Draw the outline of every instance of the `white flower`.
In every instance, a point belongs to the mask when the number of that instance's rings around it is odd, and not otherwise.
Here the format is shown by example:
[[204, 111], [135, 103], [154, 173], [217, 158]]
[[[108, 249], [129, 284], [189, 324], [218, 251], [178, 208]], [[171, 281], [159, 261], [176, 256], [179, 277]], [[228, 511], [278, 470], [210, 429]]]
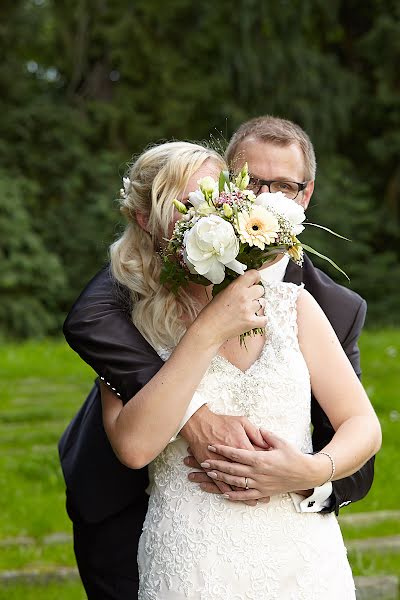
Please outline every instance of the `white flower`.
[[209, 205], [206, 201], [204, 203], [197, 207], [196, 212], [199, 215], [205, 217], [203, 216], [208, 216], [216, 213], [216, 209], [213, 205]]
[[213, 194], [217, 186], [217, 184], [214, 179], [210, 176], [207, 176], [197, 181], [201, 190], [204, 194]]
[[123, 177], [123, 185], [125, 193], [128, 194], [129, 192], [130, 182], [130, 178], [128, 177]]
[[211, 203], [207, 202], [204, 195], [202, 191], [198, 190], [194, 192], [189, 192], [189, 201], [195, 209], [197, 214], [201, 216], [207, 216], [216, 212], [215, 206]]
[[280, 214], [292, 224], [293, 228], [293, 233], [296, 237], [304, 230], [304, 226], [300, 224], [305, 220], [304, 208], [293, 200], [288, 198], [281, 192], [277, 192], [275, 193], [263, 193], [258, 196], [255, 201], [255, 204], [271, 209]]
[[256, 197], [253, 191], [245, 189], [246, 190], [242, 190], [242, 193], [245, 197], [246, 195], [247, 200], [252, 201], [250, 202], [255, 202], [256, 198]]
[[196, 208], [205, 202], [205, 197], [201, 190], [197, 190], [194, 192], [190, 192], [189, 195], [189, 201], [192, 205], [195, 209]]
[[214, 284], [218, 284], [223, 281], [225, 274], [225, 266], [242, 275], [247, 267], [235, 259], [239, 251], [239, 243], [232, 225], [217, 215], [210, 215], [210, 216], [199, 219], [193, 227], [185, 233], [184, 240], [184, 259], [191, 272], [202, 275]]

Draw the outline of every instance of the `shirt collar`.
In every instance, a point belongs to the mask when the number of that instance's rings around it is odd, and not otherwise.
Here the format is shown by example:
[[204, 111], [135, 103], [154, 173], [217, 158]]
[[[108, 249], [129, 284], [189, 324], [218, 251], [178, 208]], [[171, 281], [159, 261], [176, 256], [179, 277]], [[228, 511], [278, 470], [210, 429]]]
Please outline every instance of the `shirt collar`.
[[288, 264], [290, 259], [286, 254], [280, 260], [267, 267], [265, 267], [259, 270], [261, 278], [264, 282], [279, 281], [283, 281]]

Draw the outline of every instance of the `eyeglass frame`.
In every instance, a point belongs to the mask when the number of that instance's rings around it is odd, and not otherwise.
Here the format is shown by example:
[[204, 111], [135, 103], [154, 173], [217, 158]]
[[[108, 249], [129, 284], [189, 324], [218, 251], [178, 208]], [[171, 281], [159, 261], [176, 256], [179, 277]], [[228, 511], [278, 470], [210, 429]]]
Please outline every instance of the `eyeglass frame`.
[[260, 184], [257, 192], [253, 192], [257, 195], [261, 188], [265, 185], [268, 187], [269, 193], [271, 193], [270, 186], [273, 183], [286, 183], [284, 182], [296, 184], [298, 186], [298, 190], [295, 196], [290, 199], [295, 200], [300, 192], [304, 191], [310, 181], [311, 180], [307, 180], [303, 182], [299, 182], [288, 180], [265, 180], [250, 176], [249, 185], [250, 185], [252, 180], [256, 181]]

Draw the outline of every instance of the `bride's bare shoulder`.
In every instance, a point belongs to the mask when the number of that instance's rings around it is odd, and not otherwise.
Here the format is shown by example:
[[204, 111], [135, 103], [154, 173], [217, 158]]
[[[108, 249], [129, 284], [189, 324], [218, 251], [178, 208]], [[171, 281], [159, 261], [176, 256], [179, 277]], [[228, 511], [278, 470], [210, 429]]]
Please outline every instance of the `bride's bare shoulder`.
[[311, 345], [314, 349], [318, 347], [318, 343], [325, 343], [328, 341], [336, 340], [336, 335], [327, 317], [315, 299], [308, 291], [303, 288], [298, 295], [297, 304], [297, 314], [298, 336], [300, 345], [307, 346]]

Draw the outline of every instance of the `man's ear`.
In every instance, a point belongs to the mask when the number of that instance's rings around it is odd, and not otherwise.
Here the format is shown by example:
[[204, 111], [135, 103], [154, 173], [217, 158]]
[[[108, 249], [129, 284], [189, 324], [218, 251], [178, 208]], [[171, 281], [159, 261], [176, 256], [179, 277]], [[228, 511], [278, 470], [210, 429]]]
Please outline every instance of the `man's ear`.
[[314, 183], [315, 183], [312, 179], [307, 185], [302, 195], [302, 197], [299, 203], [303, 206], [304, 209], [307, 209], [308, 206], [312, 195], [314, 190]]
[[148, 217], [149, 218], [147, 214], [139, 211], [136, 211], [136, 219], [138, 223], [141, 228], [149, 233], [148, 221]]

